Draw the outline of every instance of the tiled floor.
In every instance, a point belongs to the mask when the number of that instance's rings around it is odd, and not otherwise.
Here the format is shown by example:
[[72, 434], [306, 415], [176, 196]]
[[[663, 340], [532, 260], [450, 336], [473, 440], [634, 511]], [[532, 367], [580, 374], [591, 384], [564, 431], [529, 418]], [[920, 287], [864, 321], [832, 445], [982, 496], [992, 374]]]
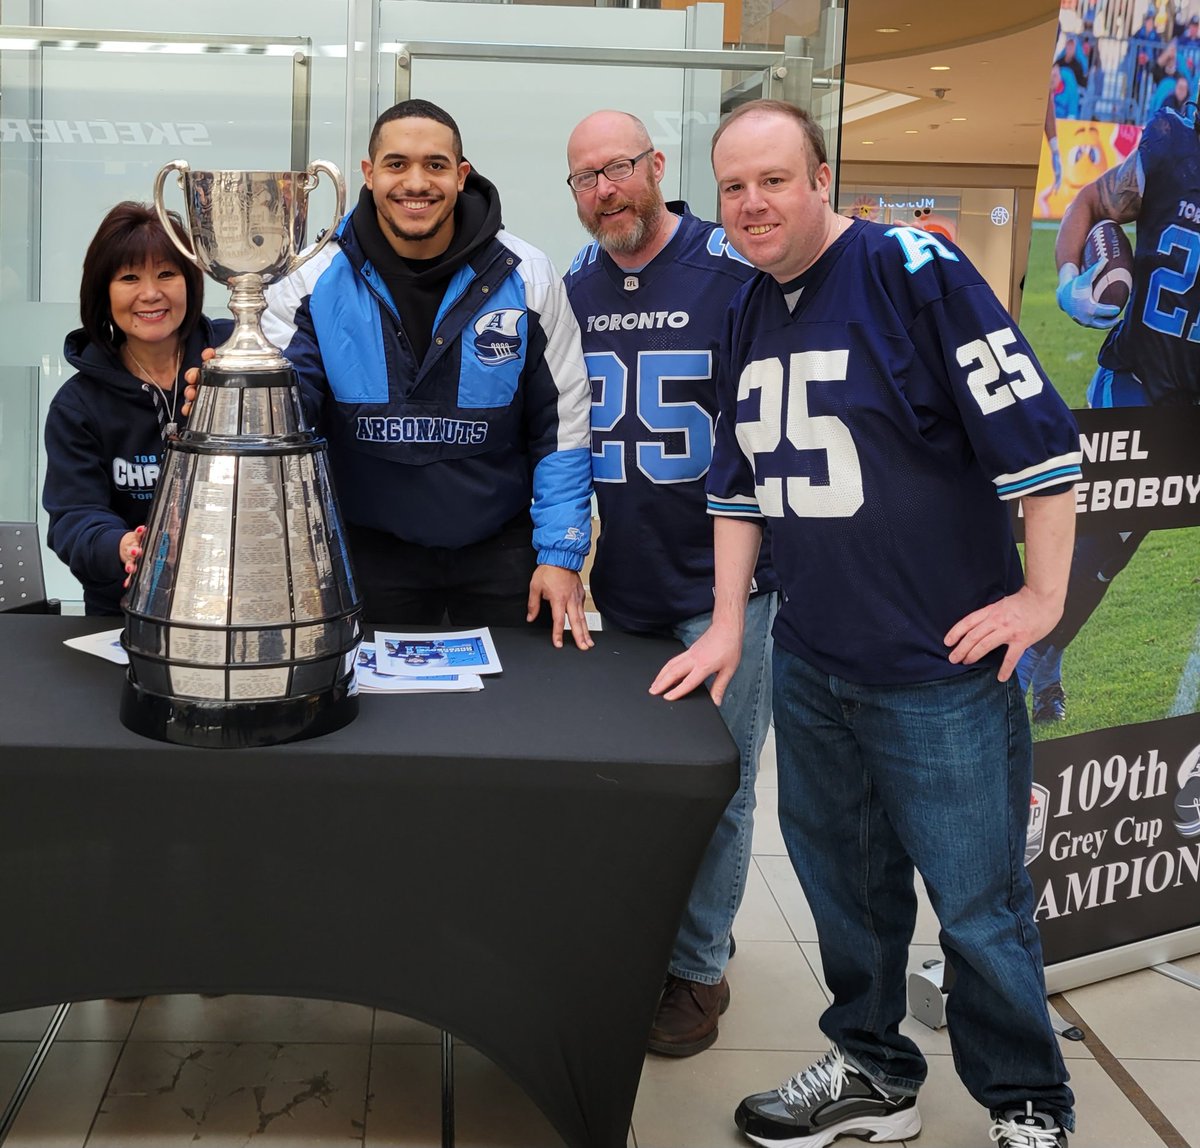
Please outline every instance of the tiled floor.
[[[269, 998], [187, 996], [130, 1002], [92, 1002], [74, 1007], [4, 1148], [173, 1148], [196, 1144], [214, 1148], [254, 1145], [435, 1148], [440, 1143], [438, 1035], [434, 1030], [407, 1019], [353, 1005]], [[815, 1021], [825, 1000], [812, 921], [786, 858], [776, 823], [773, 748], [769, 742], [760, 781], [754, 869], [736, 929], [738, 952], [728, 971], [734, 997], [715, 1048], [689, 1060], [647, 1059], [629, 1142], [637, 1148], [721, 1148], [745, 1144], [732, 1128], [731, 1112], [741, 1095], [777, 1084], [824, 1050]], [[1200, 1148], [1200, 992], [1149, 970], [1066, 993], [1089, 1034], [1103, 1041], [1174, 1129], [1160, 1136], [1083, 1043], [1063, 1042], [1078, 1100], [1079, 1126], [1072, 1148], [1159, 1148], [1166, 1143]], [[466, 1148], [548, 1148], [562, 1144], [535, 1108], [484, 1057], [460, 1045], [457, 1052], [457, 1143]], [[920, 1096], [924, 1124], [918, 1148], [989, 1148], [986, 1119], [955, 1078], [946, 1035], [908, 1019], [904, 1027], [930, 1057], [930, 1081]], [[5, 1102], [46, 1023], [50, 1009], [0, 1017], [0, 1106]], [[936, 920], [923, 904], [913, 950], [913, 968], [936, 952]], [[1200, 976], [1200, 955], [1176, 962]]]

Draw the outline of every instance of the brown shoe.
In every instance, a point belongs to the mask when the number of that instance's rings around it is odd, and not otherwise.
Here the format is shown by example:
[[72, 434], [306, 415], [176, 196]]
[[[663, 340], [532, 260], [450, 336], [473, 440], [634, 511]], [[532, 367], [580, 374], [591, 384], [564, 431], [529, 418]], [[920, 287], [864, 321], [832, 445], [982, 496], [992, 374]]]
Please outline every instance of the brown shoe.
[[730, 1002], [730, 988], [724, 976], [717, 985], [709, 985], [684, 979], [668, 974], [648, 1041], [649, 1050], [666, 1056], [687, 1057], [709, 1048], [718, 1038], [718, 1017], [725, 1012]]

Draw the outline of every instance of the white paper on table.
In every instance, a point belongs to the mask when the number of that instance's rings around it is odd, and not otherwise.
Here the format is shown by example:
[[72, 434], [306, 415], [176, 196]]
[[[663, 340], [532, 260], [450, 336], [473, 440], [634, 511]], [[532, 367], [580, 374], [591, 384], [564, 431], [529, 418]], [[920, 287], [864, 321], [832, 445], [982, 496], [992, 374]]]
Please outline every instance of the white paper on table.
[[486, 627], [478, 630], [431, 633], [397, 633], [376, 631], [377, 672], [411, 678], [424, 678], [463, 673], [486, 674], [501, 672], [502, 668], [490, 631]]
[[[595, 611], [585, 611], [585, 621], [589, 632], [602, 632], [602, 618], [599, 612]], [[568, 631], [571, 629], [569, 617], [564, 617], [564, 629]]]
[[477, 674], [444, 674], [421, 678], [394, 675], [381, 672], [377, 669], [377, 644], [370, 642], [361, 642], [356, 657], [355, 670], [357, 687], [364, 692], [399, 693], [426, 692], [471, 692], [483, 689], [483, 683]]
[[356, 682], [360, 693], [405, 694], [443, 692], [475, 692], [485, 688], [482, 679], [477, 674], [464, 674], [422, 678], [385, 675], [368, 671], [364, 673], [360, 670], [356, 675]]
[[80, 636], [64, 640], [64, 645], [105, 659], [120, 665], [128, 665], [128, 655], [120, 643], [120, 637], [123, 632], [123, 628]]

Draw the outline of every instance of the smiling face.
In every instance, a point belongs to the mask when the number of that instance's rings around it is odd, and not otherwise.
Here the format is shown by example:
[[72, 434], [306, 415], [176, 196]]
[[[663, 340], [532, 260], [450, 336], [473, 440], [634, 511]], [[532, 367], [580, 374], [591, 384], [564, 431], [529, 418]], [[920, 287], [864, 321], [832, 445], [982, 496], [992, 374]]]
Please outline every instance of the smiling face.
[[149, 260], [138, 266], [128, 265], [118, 269], [109, 286], [109, 303], [113, 324], [122, 331], [135, 355], [140, 347], [149, 348], [176, 339], [176, 333], [186, 317], [188, 297], [186, 281], [178, 265], [165, 260]]
[[831, 171], [823, 162], [810, 174], [812, 156], [804, 131], [796, 121], [775, 111], [748, 113], [730, 124], [716, 142], [712, 159], [719, 194], [721, 219], [729, 241], [744, 258], [782, 283], [790, 282], [808, 268], [837, 237], [844, 223], [829, 206]]
[[389, 121], [380, 130], [375, 155], [361, 163], [366, 186], [371, 190], [381, 230], [395, 251], [404, 258], [432, 259], [446, 251], [454, 236], [454, 208], [471, 166], [457, 157], [452, 129], [436, 121], [416, 116]]
[[[613, 182], [601, 170], [594, 188], [581, 192], [573, 192], [579, 219], [586, 230], [611, 254], [637, 258], [643, 251], [649, 255], [659, 239], [667, 214], [659, 183], [663, 177], [665, 160], [661, 152], [654, 151], [637, 162], [629, 179]], [[569, 139], [567, 151], [568, 168], [571, 173], [600, 169], [616, 160], [634, 158], [653, 146], [638, 121], [623, 113], [606, 111], [593, 114], [579, 124]]]

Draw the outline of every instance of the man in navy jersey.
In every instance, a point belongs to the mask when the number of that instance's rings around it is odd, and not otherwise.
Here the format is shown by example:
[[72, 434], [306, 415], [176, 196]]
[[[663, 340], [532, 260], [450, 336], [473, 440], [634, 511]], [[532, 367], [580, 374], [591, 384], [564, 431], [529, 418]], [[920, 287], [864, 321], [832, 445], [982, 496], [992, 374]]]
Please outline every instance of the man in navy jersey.
[[[599, 111], [580, 122], [568, 142], [569, 181], [581, 223], [596, 240], [579, 251], [565, 279], [569, 298], [579, 323], [592, 387], [592, 470], [602, 527], [591, 577], [591, 592], [606, 623], [633, 632], [672, 634], [688, 645], [708, 628], [713, 605], [713, 543], [703, 483], [711, 462], [717, 404], [714, 377], [719, 337], [731, 299], [755, 270], [725, 243], [723, 228], [697, 219], [682, 202], [665, 203], [660, 188], [665, 162], [639, 119], [621, 111]], [[741, 779], [706, 852], [681, 923], [648, 1047], [663, 1055], [688, 1056], [710, 1047], [731, 994], [724, 973], [731, 946], [731, 927], [744, 891], [750, 860], [757, 763], [770, 722], [770, 631], [777, 606], [776, 581], [763, 555], [753, 577], [740, 664], [720, 711], [740, 751]]]
[[[664, 668], [651, 690], [673, 700], [712, 676], [718, 700], [738, 661], [744, 598], [766, 518], [784, 599], [774, 630], [774, 694], [781, 829], [816, 923], [831, 1004], [820, 1019], [832, 1051], [776, 1089], [744, 1099], [734, 1119], [757, 1144], [812, 1148], [845, 1134], [882, 1141], [911, 1138], [921, 1130], [915, 1099], [928, 1071], [920, 1049], [903, 1033], [907, 955], [916, 916], [915, 866], [941, 922], [940, 943], [957, 980], [946, 1004], [955, 1063], [966, 1088], [992, 1115], [991, 1137], [1006, 1148], [1057, 1148], [1073, 1125], [1073, 1094], [1048, 1016], [1032, 885], [1022, 864], [1032, 773], [1032, 748], [1024, 700], [1011, 672], [1022, 651], [1057, 622], [1066, 588], [1080, 457], [1075, 423], [989, 287], [954, 246], [917, 229], [851, 221], [833, 212], [822, 132], [807, 114], [784, 102], [755, 101], [736, 109], [714, 136], [713, 161], [727, 237], [762, 272], [736, 299], [719, 384], [720, 416], [707, 488], [715, 524], [717, 596], [711, 630]], [[1027, 573], [1022, 574], [1005, 503], [1020, 498], [1026, 525]]]
[[[1061, 283], [1056, 297], [1062, 310], [1081, 325], [1110, 331], [1097, 357], [1099, 365], [1087, 391], [1091, 408], [1157, 405], [1194, 405], [1200, 401], [1200, 353], [1195, 324], [1200, 304], [1200, 144], [1193, 118], [1165, 109], [1156, 113], [1144, 129], [1138, 148], [1126, 160], [1082, 189], [1064, 215], [1054, 249]], [[1029, 649], [1017, 668], [1023, 688], [1032, 685], [1034, 722], [1056, 722], [1066, 717], [1066, 696], [1062, 684], [1062, 653], [1098, 606], [1116, 575], [1125, 567], [1147, 533], [1144, 529], [1083, 535], [1076, 544], [1063, 618], [1050, 634]], [[1085, 239], [1094, 224], [1103, 219], [1137, 224], [1132, 292], [1121, 319], [1118, 307], [1094, 302], [1090, 285], [1101, 265], [1080, 272]]]

